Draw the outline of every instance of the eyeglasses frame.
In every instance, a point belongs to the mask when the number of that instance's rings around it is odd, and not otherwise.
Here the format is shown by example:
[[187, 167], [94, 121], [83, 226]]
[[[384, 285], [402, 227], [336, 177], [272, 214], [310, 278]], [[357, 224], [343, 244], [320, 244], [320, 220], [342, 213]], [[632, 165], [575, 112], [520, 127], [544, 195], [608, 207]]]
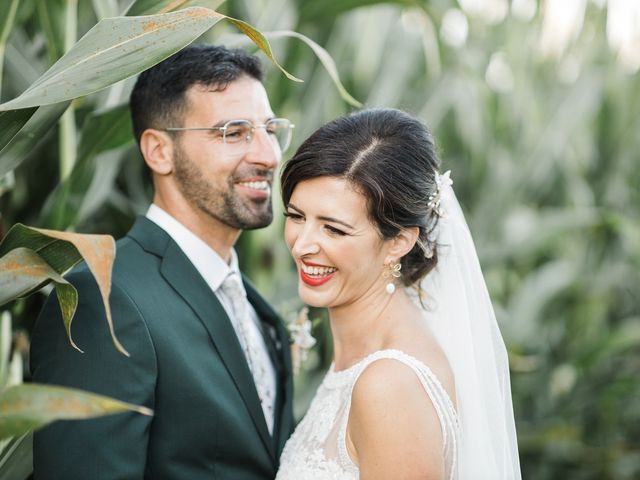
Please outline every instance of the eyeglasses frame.
[[296, 127], [289, 119], [277, 117], [268, 120], [262, 124], [254, 124], [248, 120], [240, 119], [236, 119], [230, 120], [220, 127], [167, 127], [162, 130], [169, 132], [194, 131], [223, 131], [223, 142], [227, 145], [226, 136], [226, 131], [229, 127], [229, 125], [235, 122], [245, 122], [251, 125], [249, 140], [245, 140], [245, 142], [248, 146], [253, 141], [255, 129], [260, 128], [264, 128], [266, 130], [268, 123], [273, 121], [284, 120], [289, 123], [289, 136], [287, 144], [284, 148], [281, 148], [281, 153], [284, 153], [289, 147], [291, 143], [291, 138], [292, 130]]

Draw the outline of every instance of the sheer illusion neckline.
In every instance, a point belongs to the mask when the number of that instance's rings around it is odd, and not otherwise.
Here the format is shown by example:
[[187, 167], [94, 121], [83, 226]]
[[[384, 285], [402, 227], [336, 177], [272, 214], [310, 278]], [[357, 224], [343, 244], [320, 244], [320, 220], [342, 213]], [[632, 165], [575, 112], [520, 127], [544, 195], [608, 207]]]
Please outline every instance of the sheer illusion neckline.
[[355, 363], [344, 369], [340, 370], [336, 370], [335, 363], [333, 360], [326, 375], [324, 384], [328, 388], [338, 388], [348, 383], [357, 371], [360, 366], [373, 356], [381, 352], [390, 351], [388, 350], [378, 350], [363, 357]]
[[375, 351], [363, 357], [352, 365], [344, 369], [340, 370], [335, 370], [335, 363], [332, 361], [323, 383], [325, 387], [330, 389], [339, 388], [349, 383], [359, 370], [362, 365], [368, 363], [373, 357], [384, 356], [390, 353], [396, 355], [404, 356], [421, 365], [430, 370], [422, 361], [413, 356], [408, 354], [401, 350], [397, 349], [384, 349]]

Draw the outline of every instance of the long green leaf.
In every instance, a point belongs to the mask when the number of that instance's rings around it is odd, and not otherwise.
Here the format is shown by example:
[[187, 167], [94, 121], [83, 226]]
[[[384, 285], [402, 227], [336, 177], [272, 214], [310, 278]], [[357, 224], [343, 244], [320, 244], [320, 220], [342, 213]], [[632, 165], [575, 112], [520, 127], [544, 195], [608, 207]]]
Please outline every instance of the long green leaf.
[[70, 419], [86, 419], [130, 411], [146, 415], [153, 415], [152, 411], [146, 407], [134, 405], [104, 396], [69, 388], [35, 384], [24, 384], [6, 389], [0, 396], [0, 438], [21, 435], [33, 429], [39, 428], [55, 420]]
[[92, 3], [94, 11], [98, 20], [105, 18], [117, 16], [119, 12], [118, 0], [92, 0]]
[[277, 62], [267, 39], [262, 33], [246, 22], [240, 20], [224, 16], [228, 20], [254, 42], [263, 52], [284, 74], [288, 79], [298, 82], [303, 82], [302, 80], [292, 75], [288, 72]]
[[206, 8], [190, 8], [176, 12], [143, 17], [119, 17], [101, 20], [66, 54], [32, 85], [17, 98], [0, 105], [0, 111], [55, 103], [87, 95], [140, 72], [156, 64], [190, 43], [223, 18], [228, 20], [253, 40], [260, 49], [291, 79], [298, 80], [283, 69], [276, 61], [264, 36], [247, 23], [228, 17]]
[[5, 447], [0, 453], [0, 479], [26, 479], [33, 470], [33, 460], [32, 456], [33, 442], [33, 433], [29, 432], [17, 437], [6, 441], [7, 443]]
[[5, 0], [0, 7], [0, 16], [3, 20], [0, 30], [0, 44], [3, 45], [5, 44], [8, 38], [13, 26], [18, 5], [18, 0]]
[[[15, 226], [10, 230], [11, 238], [17, 239], [15, 248], [25, 247], [35, 251], [52, 268], [59, 274], [63, 275], [79, 262], [83, 259], [75, 246], [69, 242], [41, 235], [37, 232], [32, 233], [37, 236], [33, 243], [29, 238], [18, 235], [13, 235], [17, 227]], [[35, 246], [33, 248], [29, 246], [32, 242]], [[6, 244], [2, 243], [2, 251]], [[6, 242], [8, 244], [15, 242]], [[6, 254], [3, 251], [2, 255]]]
[[[24, 247], [37, 252], [57, 273], [62, 275], [80, 261], [82, 258], [78, 250], [67, 242], [62, 241], [54, 237], [44, 235], [36, 229], [20, 224], [15, 224], [7, 233], [0, 243], [0, 257], [17, 248]], [[71, 246], [65, 249], [63, 245]]]
[[59, 0], [38, 0], [36, 3], [36, 10], [38, 21], [47, 41], [47, 51], [50, 63], [52, 63], [62, 56], [65, 51], [64, 47], [65, 25], [64, 19], [65, 17], [65, 5]]
[[[70, 285], [62, 277], [35, 252], [30, 249], [21, 247], [13, 250], [0, 258], [0, 306], [17, 298], [22, 297], [31, 293], [50, 281], [61, 284]], [[75, 304], [71, 309], [75, 312]]]
[[129, 16], [138, 16], [155, 14], [160, 13], [166, 13], [190, 7], [203, 7], [215, 10], [226, 0], [136, 0], [128, 7], [124, 15]]
[[10, 360], [12, 341], [12, 319], [9, 311], [2, 311], [0, 314], [0, 388], [4, 387], [7, 383]]
[[0, 128], [0, 151], [15, 137], [37, 110], [37, 106], [30, 108], [1, 112], [0, 113], [0, 124], [3, 128]]
[[[113, 149], [100, 154], [91, 162], [96, 167], [91, 181], [86, 190], [78, 193], [77, 197], [73, 203], [73, 208], [77, 208], [77, 214], [68, 220], [70, 226], [74, 226], [81, 225], [85, 222], [92, 222], [98, 210], [102, 207], [110, 208], [112, 205], [109, 201], [114, 198], [113, 193], [117, 186], [118, 176], [122, 169], [122, 165], [136, 157], [137, 152], [130, 148], [123, 148]], [[138, 172], [139, 175], [144, 175], [144, 172]], [[126, 181], [131, 183], [131, 178]]]
[[110, 149], [120, 147], [133, 141], [130, 112], [128, 104], [122, 104], [105, 110], [92, 112], [85, 121], [82, 130], [80, 144], [78, 151], [79, 161]]
[[104, 151], [120, 147], [133, 142], [133, 138], [131, 134], [131, 121], [128, 105], [124, 104], [113, 108], [91, 114], [84, 124], [78, 154], [78, 159], [70, 177], [58, 185], [47, 201], [42, 215], [43, 219], [42, 223], [55, 229], [64, 230], [75, 223], [79, 213], [79, 207], [92, 182], [96, 168], [96, 156]]
[[[115, 242], [112, 236], [106, 235], [93, 235], [34, 228], [19, 224], [15, 224], [10, 230], [0, 244], [0, 260], [4, 260], [5, 256], [20, 248], [33, 250], [50, 268], [52, 272], [58, 275], [78, 262], [80, 258], [84, 259], [99, 287], [103, 301], [106, 318], [115, 347], [124, 354], [129, 355], [117, 339], [115, 333], [108, 300], [111, 288], [111, 275], [115, 254]], [[56, 284], [58, 297], [60, 301], [65, 325], [71, 344], [75, 346], [71, 337], [70, 326], [75, 307], [70, 307], [73, 296], [68, 287], [63, 286], [58, 289], [58, 284], [65, 285], [59, 281]], [[48, 275], [42, 277], [40, 285], [32, 285], [31, 289], [21, 289], [6, 287], [11, 294], [0, 293], [0, 304], [10, 301], [17, 290], [21, 291], [23, 295], [29, 293], [42, 284], [55, 279], [50, 272], [44, 272]], [[0, 269], [0, 276], [9, 275]], [[30, 273], [26, 269], [25, 274]]]
[[[2, 150], [0, 150], [0, 177], [17, 167], [26, 158], [28, 153], [33, 150], [45, 134], [57, 121], [69, 105], [69, 102], [63, 102], [55, 104], [43, 106], [39, 107], [17, 134], [13, 136], [7, 144], [2, 146]], [[0, 116], [0, 132], [7, 128], [7, 124], [11, 124], [11, 111], [8, 117]], [[23, 113], [26, 110], [18, 110]]]
[[0, 6], [0, 92], [2, 92], [2, 86], [4, 75], [5, 50], [6, 48], [7, 40], [14, 24], [18, 4], [18, 0], [5, 0]]
[[363, 104], [350, 95], [340, 80], [338, 71], [334, 61], [328, 52], [322, 47], [308, 37], [295, 31], [275, 31], [264, 33], [267, 38], [293, 37], [301, 40], [310, 47], [321, 62], [336, 86], [342, 98], [351, 105], [357, 108], [361, 108]]
[[325, 0], [321, 1], [313, 0], [301, 0], [300, 11], [301, 21], [316, 21], [323, 18], [335, 18], [339, 15], [353, 9], [380, 4], [395, 4], [403, 6], [422, 6], [423, 2], [419, 0]]
[[72, 345], [79, 350], [71, 338], [70, 329], [73, 316], [77, 307], [78, 297], [76, 289], [63, 278], [44, 260], [33, 250], [21, 247], [13, 250], [0, 258], [0, 306], [17, 298], [25, 296], [36, 291], [49, 282], [54, 283], [62, 314], [63, 321]]

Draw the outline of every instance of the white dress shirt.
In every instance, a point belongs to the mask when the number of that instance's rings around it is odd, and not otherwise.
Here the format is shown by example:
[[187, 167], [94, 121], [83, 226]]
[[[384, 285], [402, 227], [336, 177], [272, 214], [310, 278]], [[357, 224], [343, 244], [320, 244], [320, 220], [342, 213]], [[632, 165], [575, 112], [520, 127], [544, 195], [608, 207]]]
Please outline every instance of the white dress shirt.
[[[232, 304], [220, 287], [225, 278], [233, 271], [240, 275], [237, 254], [232, 247], [230, 264], [226, 263], [217, 252], [177, 220], [157, 205], [151, 204], [146, 214], [147, 218], [159, 226], [173, 239], [195, 267], [212, 291], [218, 298], [229, 316], [232, 317], [233, 313]], [[263, 349], [264, 357], [270, 359], [262, 331], [262, 327], [257, 314], [252, 305], [247, 301], [250, 316], [253, 321], [247, 327], [256, 330], [260, 339], [259, 348]], [[276, 392], [276, 374], [274, 366], [270, 360], [266, 366], [268, 374], [267, 379], [272, 389]], [[272, 432], [274, 419], [272, 414], [268, 413], [274, 411], [275, 405], [266, 405], [262, 405], [269, 431]], [[237, 330], [235, 335], [241, 335]], [[235, 329], [235, 322], [231, 322]]]

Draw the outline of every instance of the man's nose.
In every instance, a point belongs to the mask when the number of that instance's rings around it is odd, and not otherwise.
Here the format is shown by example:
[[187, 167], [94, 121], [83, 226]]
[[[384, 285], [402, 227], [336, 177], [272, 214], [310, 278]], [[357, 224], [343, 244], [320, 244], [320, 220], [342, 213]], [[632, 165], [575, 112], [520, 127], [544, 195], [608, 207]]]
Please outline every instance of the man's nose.
[[253, 134], [248, 150], [245, 156], [246, 161], [260, 166], [267, 169], [275, 169], [281, 160], [282, 156], [280, 149], [276, 140], [263, 128], [255, 128]]

